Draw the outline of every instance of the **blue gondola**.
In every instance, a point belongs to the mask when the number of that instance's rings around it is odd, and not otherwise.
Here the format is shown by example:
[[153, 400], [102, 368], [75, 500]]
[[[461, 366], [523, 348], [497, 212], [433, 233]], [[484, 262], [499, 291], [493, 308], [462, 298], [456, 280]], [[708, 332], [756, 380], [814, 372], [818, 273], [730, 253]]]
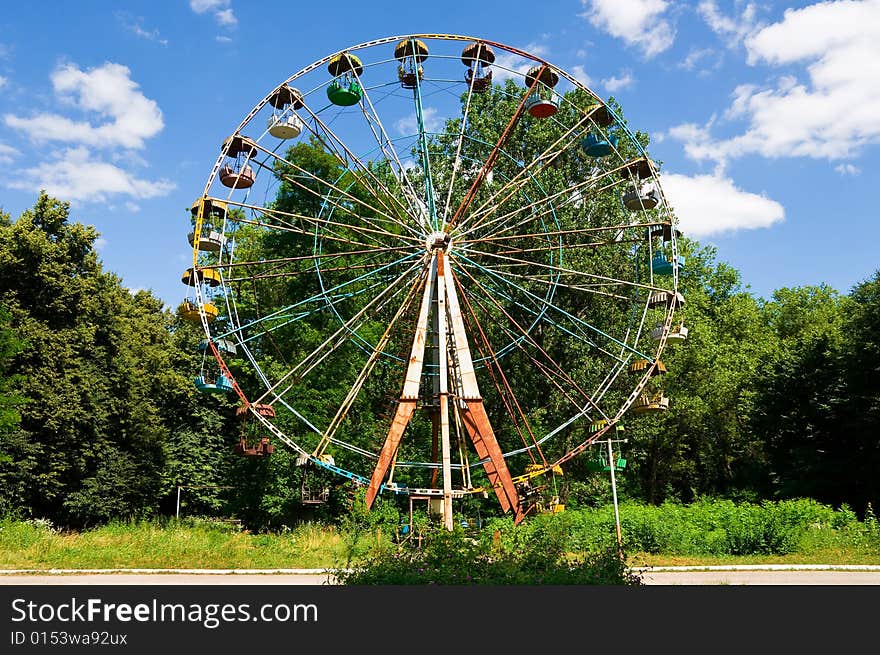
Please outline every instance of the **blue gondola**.
[[233, 387], [229, 378], [222, 374], [221, 374], [212, 382], [208, 382], [204, 375], [197, 376], [194, 381], [197, 388], [201, 391], [209, 393], [224, 393], [232, 391]]
[[[673, 260], [658, 252], [654, 256], [652, 260], [652, 270], [654, 274], [663, 275], [673, 274]], [[677, 265], [680, 271], [683, 266], [684, 262], [684, 257], [678, 255], [677, 260]]]
[[587, 155], [591, 157], [598, 158], [604, 157], [613, 153], [617, 143], [617, 137], [612, 134], [602, 137], [594, 133], [590, 133], [585, 138], [581, 140], [581, 145]]

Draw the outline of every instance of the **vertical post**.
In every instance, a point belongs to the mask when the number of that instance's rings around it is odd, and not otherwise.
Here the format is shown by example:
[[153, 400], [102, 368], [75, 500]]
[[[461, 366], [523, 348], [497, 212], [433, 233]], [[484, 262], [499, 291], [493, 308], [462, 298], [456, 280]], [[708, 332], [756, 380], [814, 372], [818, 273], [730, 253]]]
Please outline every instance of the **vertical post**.
[[437, 217], [431, 168], [429, 154], [420, 84], [419, 67], [419, 58], [414, 39], [410, 41], [412, 66], [415, 76], [415, 84], [413, 88], [417, 123], [419, 135], [419, 149], [422, 162], [425, 186], [425, 194], [427, 206], [429, 223], [433, 230], [439, 230], [440, 226]]
[[181, 485], [177, 485], [177, 490], [176, 513], [176, 519], [179, 519], [180, 510], [181, 490]]
[[609, 463], [612, 488], [614, 509], [615, 515], [616, 534], [618, 546], [618, 553], [621, 558], [623, 557], [622, 542], [622, 538], [618, 506], [618, 501], [616, 489], [615, 466], [615, 461], [613, 457], [612, 441], [609, 437], [607, 441], [608, 449], [608, 459]]
[[453, 531], [452, 496], [451, 449], [448, 400], [448, 356], [445, 275], [445, 253], [441, 249], [437, 254], [437, 342], [439, 353], [439, 399], [441, 450], [443, 494], [443, 512], [444, 526], [448, 531]]

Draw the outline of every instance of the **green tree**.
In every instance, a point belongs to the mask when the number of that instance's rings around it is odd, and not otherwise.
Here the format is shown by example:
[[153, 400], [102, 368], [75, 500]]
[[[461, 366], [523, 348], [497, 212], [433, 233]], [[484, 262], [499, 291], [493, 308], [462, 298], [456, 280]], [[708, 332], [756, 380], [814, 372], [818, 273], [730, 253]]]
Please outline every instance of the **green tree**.
[[756, 376], [757, 406], [754, 418], [754, 429], [765, 441], [772, 473], [773, 493], [781, 497], [809, 497], [827, 503], [840, 502], [840, 492], [834, 489], [847, 477], [845, 448], [841, 450], [840, 414], [847, 391], [843, 383], [840, 356], [845, 318], [850, 306], [849, 299], [825, 285], [812, 287], [778, 289], [763, 309], [768, 330], [778, 338], [778, 348], [763, 360]]
[[17, 378], [10, 375], [8, 371], [12, 357], [22, 350], [24, 345], [17, 335], [15, 330], [9, 327], [11, 316], [7, 310], [0, 305], [0, 434], [7, 434], [17, 427], [21, 418], [19, 410], [25, 400], [12, 392], [12, 385], [16, 382]]
[[757, 367], [774, 349], [774, 339], [767, 333], [758, 302], [743, 284], [739, 272], [726, 263], [717, 261], [716, 248], [703, 246], [686, 238], [681, 245], [686, 258], [679, 285], [686, 302], [677, 312], [674, 326], [682, 321], [689, 331], [684, 342], [668, 342], [662, 358], [669, 372], [661, 378], [664, 391], [670, 398], [670, 408], [666, 413], [627, 418], [628, 449], [635, 466], [634, 477], [639, 489], [629, 487], [630, 493], [656, 504], [669, 500], [689, 502], [703, 495], [747, 496], [757, 492], [765, 478], [765, 455], [760, 438], [753, 434], [750, 421], [755, 394], [754, 383]]
[[[34, 206], [14, 222], [5, 214], [0, 221], [0, 303], [9, 309], [11, 324], [26, 344], [8, 363], [14, 392], [30, 400], [21, 413], [20, 428], [2, 438], [6, 462], [0, 465], [0, 493], [3, 505], [20, 514], [46, 517], [71, 524], [84, 525], [117, 517], [140, 516], [154, 512], [179, 479], [212, 479], [223, 474], [213, 461], [222, 451], [209, 441], [187, 450], [177, 448], [183, 435], [216, 426], [217, 418], [197, 411], [201, 404], [190, 377], [197, 366], [195, 342], [186, 343], [170, 329], [174, 318], [151, 293], [130, 294], [116, 275], [104, 271], [93, 246], [98, 234], [92, 227], [69, 221], [70, 205], [42, 193]], [[209, 474], [185, 468], [193, 460], [212, 470]]]
[[839, 502], [845, 502], [862, 512], [869, 504], [876, 507], [880, 501], [880, 481], [877, 474], [880, 469], [880, 359], [880, 270], [872, 277], [857, 285], [850, 293], [843, 328], [841, 355], [842, 382], [845, 390], [833, 453], [839, 478]]

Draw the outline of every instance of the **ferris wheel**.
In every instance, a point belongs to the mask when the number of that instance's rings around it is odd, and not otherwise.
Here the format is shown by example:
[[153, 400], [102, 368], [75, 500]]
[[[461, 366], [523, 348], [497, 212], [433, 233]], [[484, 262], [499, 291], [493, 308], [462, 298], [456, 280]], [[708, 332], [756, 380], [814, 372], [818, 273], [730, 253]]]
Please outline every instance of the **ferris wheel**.
[[431, 499], [451, 530], [453, 501], [471, 494], [493, 494], [517, 522], [533, 511], [532, 480], [562, 473], [562, 466], [623, 424], [624, 416], [667, 410], [661, 355], [668, 342], [688, 336], [681, 319], [679, 232], [661, 188], [657, 167], [616, 110], [569, 73], [530, 53], [488, 40], [458, 35], [420, 34], [384, 38], [356, 45], [309, 64], [269, 91], [223, 141], [201, 196], [192, 204], [188, 239], [194, 259], [181, 280], [191, 289], [178, 313], [203, 328], [203, 365], [195, 384], [205, 392], [238, 395], [242, 430], [236, 453], [265, 457], [280, 443], [293, 450], [300, 465], [336, 474], [365, 487], [368, 507], [382, 492]]

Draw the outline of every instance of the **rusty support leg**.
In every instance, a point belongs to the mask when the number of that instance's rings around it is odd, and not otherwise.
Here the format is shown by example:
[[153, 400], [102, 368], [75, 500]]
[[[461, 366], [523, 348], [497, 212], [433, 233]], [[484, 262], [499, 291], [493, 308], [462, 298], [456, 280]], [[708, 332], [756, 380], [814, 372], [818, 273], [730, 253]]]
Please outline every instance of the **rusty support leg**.
[[367, 508], [371, 507], [382, 485], [384, 478], [398, 448], [404, 431], [415, 410], [418, 398], [424, 359], [428, 320], [436, 283], [437, 259], [436, 253], [430, 264], [431, 270], [426, 282], [403, 388], [396, 412], [367, 489], [366, 500]]
[[480, 458], [485, 461], [484, 468], [489, 478], [490, 483], [498, 498], [503, 511], [513, 510], [516, 524], [520, 522], [524, 516], [516, 489], [484, 408], [482, 399], [466, 400], [467, 408], [462, 414], [464, 426]]

